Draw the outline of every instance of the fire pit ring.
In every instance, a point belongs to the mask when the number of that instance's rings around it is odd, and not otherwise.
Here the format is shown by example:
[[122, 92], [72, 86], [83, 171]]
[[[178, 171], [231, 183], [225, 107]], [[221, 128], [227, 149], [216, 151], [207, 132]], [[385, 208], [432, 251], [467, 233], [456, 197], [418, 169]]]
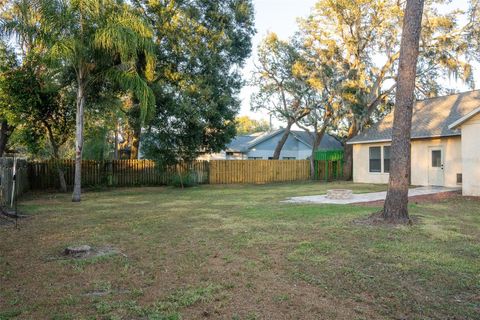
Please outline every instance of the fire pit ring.
[[330, 199], [339, 200], [343, 200], [352, 198], [353, 193], [352, 190], [346, 189], [329, 189], [331, 190], [327, 190], [326, 198]]

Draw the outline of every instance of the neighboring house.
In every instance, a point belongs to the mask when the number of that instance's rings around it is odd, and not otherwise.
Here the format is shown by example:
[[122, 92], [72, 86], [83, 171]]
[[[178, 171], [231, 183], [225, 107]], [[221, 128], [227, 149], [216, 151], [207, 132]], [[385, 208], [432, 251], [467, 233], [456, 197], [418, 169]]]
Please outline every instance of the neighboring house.
[[[457, 187], [462, 185], [464, 195], [480, 196], [480, 90], [423, 100], [416, 103], [413, 110], [411, 137], [411, 185]], [[380, 122], [346, 142], [353, 145], [353, 182], [368, 183], [388, 183], [390, 163], [390, 152], [393, 118], [393, 111]]]
[[[279, 129], [274, 131], [243, 136], [237, 136], [232, 142], [228, 144], [226, 149], [220, 153], [212, 154], [204, 154], [199, 157], [200, 160], [245, 160], [250, 159], [256, 160], [265, 159], [263, 160], [271, 159], [278, 142], [281, 138], [285, 129]], [[304, 131], [291, 131], [283, 147], [280, 155], [280, 159], [287, 159], [291, 160], [300, 159], [306, 159], [310, 157], [312, 145], [312, 139], [309, 134]], [[341, 142], [331, 135], [325, 134], [319, 146], [318, 150], [342, 150], [343, 147]]]

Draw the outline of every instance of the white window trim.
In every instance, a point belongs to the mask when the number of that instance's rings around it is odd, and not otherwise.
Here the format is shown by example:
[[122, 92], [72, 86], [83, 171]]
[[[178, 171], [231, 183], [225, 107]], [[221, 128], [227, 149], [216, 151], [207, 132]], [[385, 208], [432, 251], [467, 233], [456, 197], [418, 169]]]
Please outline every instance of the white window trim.
[[[391, 163], [391, 145], [389, 144], [384, 144], [386, 145], [382, 145], [381, 151], [382, 157], [381, 167], [382, 169], [382, 173], [385, 174], [389, 175], [389, 172], [385, 172], [384, 163], [385, 163], [384, 152], [384, 148], [386, 147], [390, 147], [390, 165]], [[390, 167], [391, 169], [391, 166]]]
[[[391, 147], [391, 144], [382, 144], [380, 145], [373, 145], [369, 146], [368, 153], [368, 173], [374, 175], [389, 175], [389, 172], [385, 172], [384, 163], [384, 147]], [[381, 163], [380, 168], [381, 166], [381, 171], [379, 172], [374, 172], [370, 171], [370, 148], [373, 147], [380, 147], [380, 155], [381, 155], [380, 159]]]
[[[368, 151], [368, 173], [376, 175], [381, 174], [383, 173], [382, 169], [382, 164], [381, 164], [383, 157], [383, 150], [382, 146], [378, 145], [372, 145], [374, 146], [369, 146]], [[370, 156], [370, 152], [371, 148], [380, 148], [380, 170], [379, 172], [371, 171], [370, 164], [371, 159]]]

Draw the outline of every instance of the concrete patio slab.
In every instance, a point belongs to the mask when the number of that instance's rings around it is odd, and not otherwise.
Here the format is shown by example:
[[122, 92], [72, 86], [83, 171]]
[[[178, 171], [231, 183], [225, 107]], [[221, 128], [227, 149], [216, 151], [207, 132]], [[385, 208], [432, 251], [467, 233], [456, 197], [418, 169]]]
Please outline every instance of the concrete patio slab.
[[[288, 203], [300, 203], [323, 204], [344, 204], [361, 203], [385, 200], [386, 196], [386, 191], [380, 192], [357, 194], [353, 194], [352, 198], [346, 199], [330, 199], [326, 198], [326, 195], [303, 196], [295, 197], [291, 197], [286, 200], [281, 202]], [[434, 194], [446, 192], [451, 192], [461, 190], [458, 188], [434, 187], [418, 187], [416, 188], [409, 189], [409, 197]]]

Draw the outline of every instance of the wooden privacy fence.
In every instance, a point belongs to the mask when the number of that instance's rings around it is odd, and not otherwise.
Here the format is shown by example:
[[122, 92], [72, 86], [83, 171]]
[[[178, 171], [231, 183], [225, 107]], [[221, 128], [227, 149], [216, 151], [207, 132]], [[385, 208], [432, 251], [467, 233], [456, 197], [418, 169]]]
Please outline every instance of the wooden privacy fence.
[[[180, 173], [184, 176], [187, 172], [195, 183], [201, 184], [208, 183], [208, 162], [204, 161], [196, 161], [168, 166], [159, 166], [155, 161], [149, 160], [118, 160], [104, 161], [82, 160], [82, 186], [95, 186], [99, 185], [114, 186], [166, 185], [170, 183], [174, 177]], [[68, 186], [73, 186], [74, 179], [75, 165], [74, 160], [51, 160], [49, 161], [37, 161], [29, 163], [29, 180], [31, 189], [36, 189], [59, 188], [59, 183], [58, 166], [62, 169], [65, 175], [66, 182]]]
[[243, 184], [241, 183], [259, 184], [277, 182], [310, 180], [310, 164], [309, 160], [218, 160], [210, 162], [210, 184]]
[[[103, 161], [83, 160], [82, 165], [82, 186], [95, 186], [99, 185], [116, 186], [169, 185], [180, 172], [184, 177], [188, 174], [193, 183], [204, 184], [260, 184], [293, 181], [303, 181], [311, 179], [310, 172], [310, 160], [228, 160], [196, 161], [169, 166], [159, 166], [156, 162], [149, 160], [121, 160]], [[62, 168], [68, 186], [73, 186], [74, 176], [74, 160], [69, 160], [30, 162], [28, 166], [28, 176], [29, 184], [32, 189], [38, 189], [59, 188], [58, 168]], [[315, 179], [320, 180], [333, 180], [340, 179], [340, 161], [317, 160], [315, 166], [316, 170]]]

